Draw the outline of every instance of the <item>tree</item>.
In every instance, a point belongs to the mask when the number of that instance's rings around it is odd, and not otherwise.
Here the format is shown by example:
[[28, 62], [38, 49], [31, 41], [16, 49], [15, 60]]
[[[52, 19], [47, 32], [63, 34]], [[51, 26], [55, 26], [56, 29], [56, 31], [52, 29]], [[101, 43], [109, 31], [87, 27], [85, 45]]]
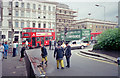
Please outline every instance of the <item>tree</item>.
[[97, 38], [98, 42], [97, 40], [98, 43], [95, 45], [94, 45], [93, 49], [96, 50], [96, 49], [99, 50], [97, 49], [102, 50], [120, 50], [120, 29], [118, 28], [114, 28], [116, 29], [109, 29], [101, 33]]

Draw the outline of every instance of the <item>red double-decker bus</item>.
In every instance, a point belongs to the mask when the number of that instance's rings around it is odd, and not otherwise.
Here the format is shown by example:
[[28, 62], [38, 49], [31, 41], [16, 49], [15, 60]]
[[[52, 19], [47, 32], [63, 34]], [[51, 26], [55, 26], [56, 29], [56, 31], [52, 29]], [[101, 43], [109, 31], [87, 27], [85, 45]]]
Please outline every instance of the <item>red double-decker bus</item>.
[[98, 32], [96, 33], [91, 33], [91, 40], [96, 40], [96, 36], [102, 33], [103, 32]]
[[52, 39], [50, 40], [55, 40], [55, 30], [54, 29], [46, 28], [32, 28], [28, 27], [30, 28], [23, 28], [22, 35], [22, 44], [25, 44], [26, 39], [28, 42], [28, 46], [31, 48], [33, 48], [41, 46], [41, 44], [46, 45], [44, 46], [49, 45], [49, 40]]

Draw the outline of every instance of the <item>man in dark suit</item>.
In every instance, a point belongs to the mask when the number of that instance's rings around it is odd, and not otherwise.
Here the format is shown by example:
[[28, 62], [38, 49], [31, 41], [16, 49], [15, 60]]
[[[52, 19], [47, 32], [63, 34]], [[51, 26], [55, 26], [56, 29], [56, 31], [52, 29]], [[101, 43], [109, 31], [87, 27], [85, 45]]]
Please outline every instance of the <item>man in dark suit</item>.
[[70, 61], [71, 53], [71, 49], [70, 44], [69, 46], [67, 42], [66, 44], [65, 53], [67, 64], [66, 68], [67, 67], [70, 68]]

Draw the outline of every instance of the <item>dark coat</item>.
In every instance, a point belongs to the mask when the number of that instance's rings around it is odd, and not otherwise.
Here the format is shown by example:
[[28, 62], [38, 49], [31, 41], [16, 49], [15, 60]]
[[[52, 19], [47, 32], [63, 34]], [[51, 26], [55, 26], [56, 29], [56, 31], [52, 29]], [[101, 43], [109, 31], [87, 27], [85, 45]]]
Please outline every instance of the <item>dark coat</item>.
[[44, 59], [47, 55], [47, 49], [43, 46], [41, 49], [42, 54], [41, 52], [42, 59], [43, 57]]
[[52, 43], [50, 39], [49, 44], [51, 47], [51, 43]]
[[64, 55], [64, 50], [61, 46], [57, 46], [54, 51], [54, 58], [56, 55], [56, 60], [62, 60]]
[[21, 50], [21, 58], [23, 58], [24, 57], [25, 47], [22, 47]]
[[71, 55], [71, 47], [68, 45], [65, 49], [65, 56], [70, 57]]
[[54, 41], [54, 46], [56, 46], [56, 41]]

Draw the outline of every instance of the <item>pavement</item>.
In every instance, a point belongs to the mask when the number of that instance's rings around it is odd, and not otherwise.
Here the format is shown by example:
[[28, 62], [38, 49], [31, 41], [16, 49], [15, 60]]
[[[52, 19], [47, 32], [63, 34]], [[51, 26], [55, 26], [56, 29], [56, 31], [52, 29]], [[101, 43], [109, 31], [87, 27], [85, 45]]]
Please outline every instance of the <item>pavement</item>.
[[79, 54], [84, 56], [93, 58], [106, 61], [117, 63], [117, 58], [115, 57], [111, 56], [110, 57], [110, 53], [113, 53], [111, 54], [112, 56], [113, 54], [114, 53], [110, 52], [109, 55], [107, 54], [106, 54], [105, 50], [103, 53], [102, 50], [98, 52], [94, 51], [93, 48], [94, 45], [89, 45], [91, 46], [84, 48], [86, 49], [80, 49], [80, 53]]
[[19, 61], [20, 57], [20, 52], [16, 57], [12, 57], [12, 53], [10, 52], [8, 52], [8, 56], [7, 59], [3, 59], [2, 64], [2, 78], [7, 77], [12, 77], [10, 76], [14, 77], [18, 76], [16, 77], [24, 77], [22, 76], [26, 77], [27, 75], [26, 67], [24, 59], [23, 61]]

